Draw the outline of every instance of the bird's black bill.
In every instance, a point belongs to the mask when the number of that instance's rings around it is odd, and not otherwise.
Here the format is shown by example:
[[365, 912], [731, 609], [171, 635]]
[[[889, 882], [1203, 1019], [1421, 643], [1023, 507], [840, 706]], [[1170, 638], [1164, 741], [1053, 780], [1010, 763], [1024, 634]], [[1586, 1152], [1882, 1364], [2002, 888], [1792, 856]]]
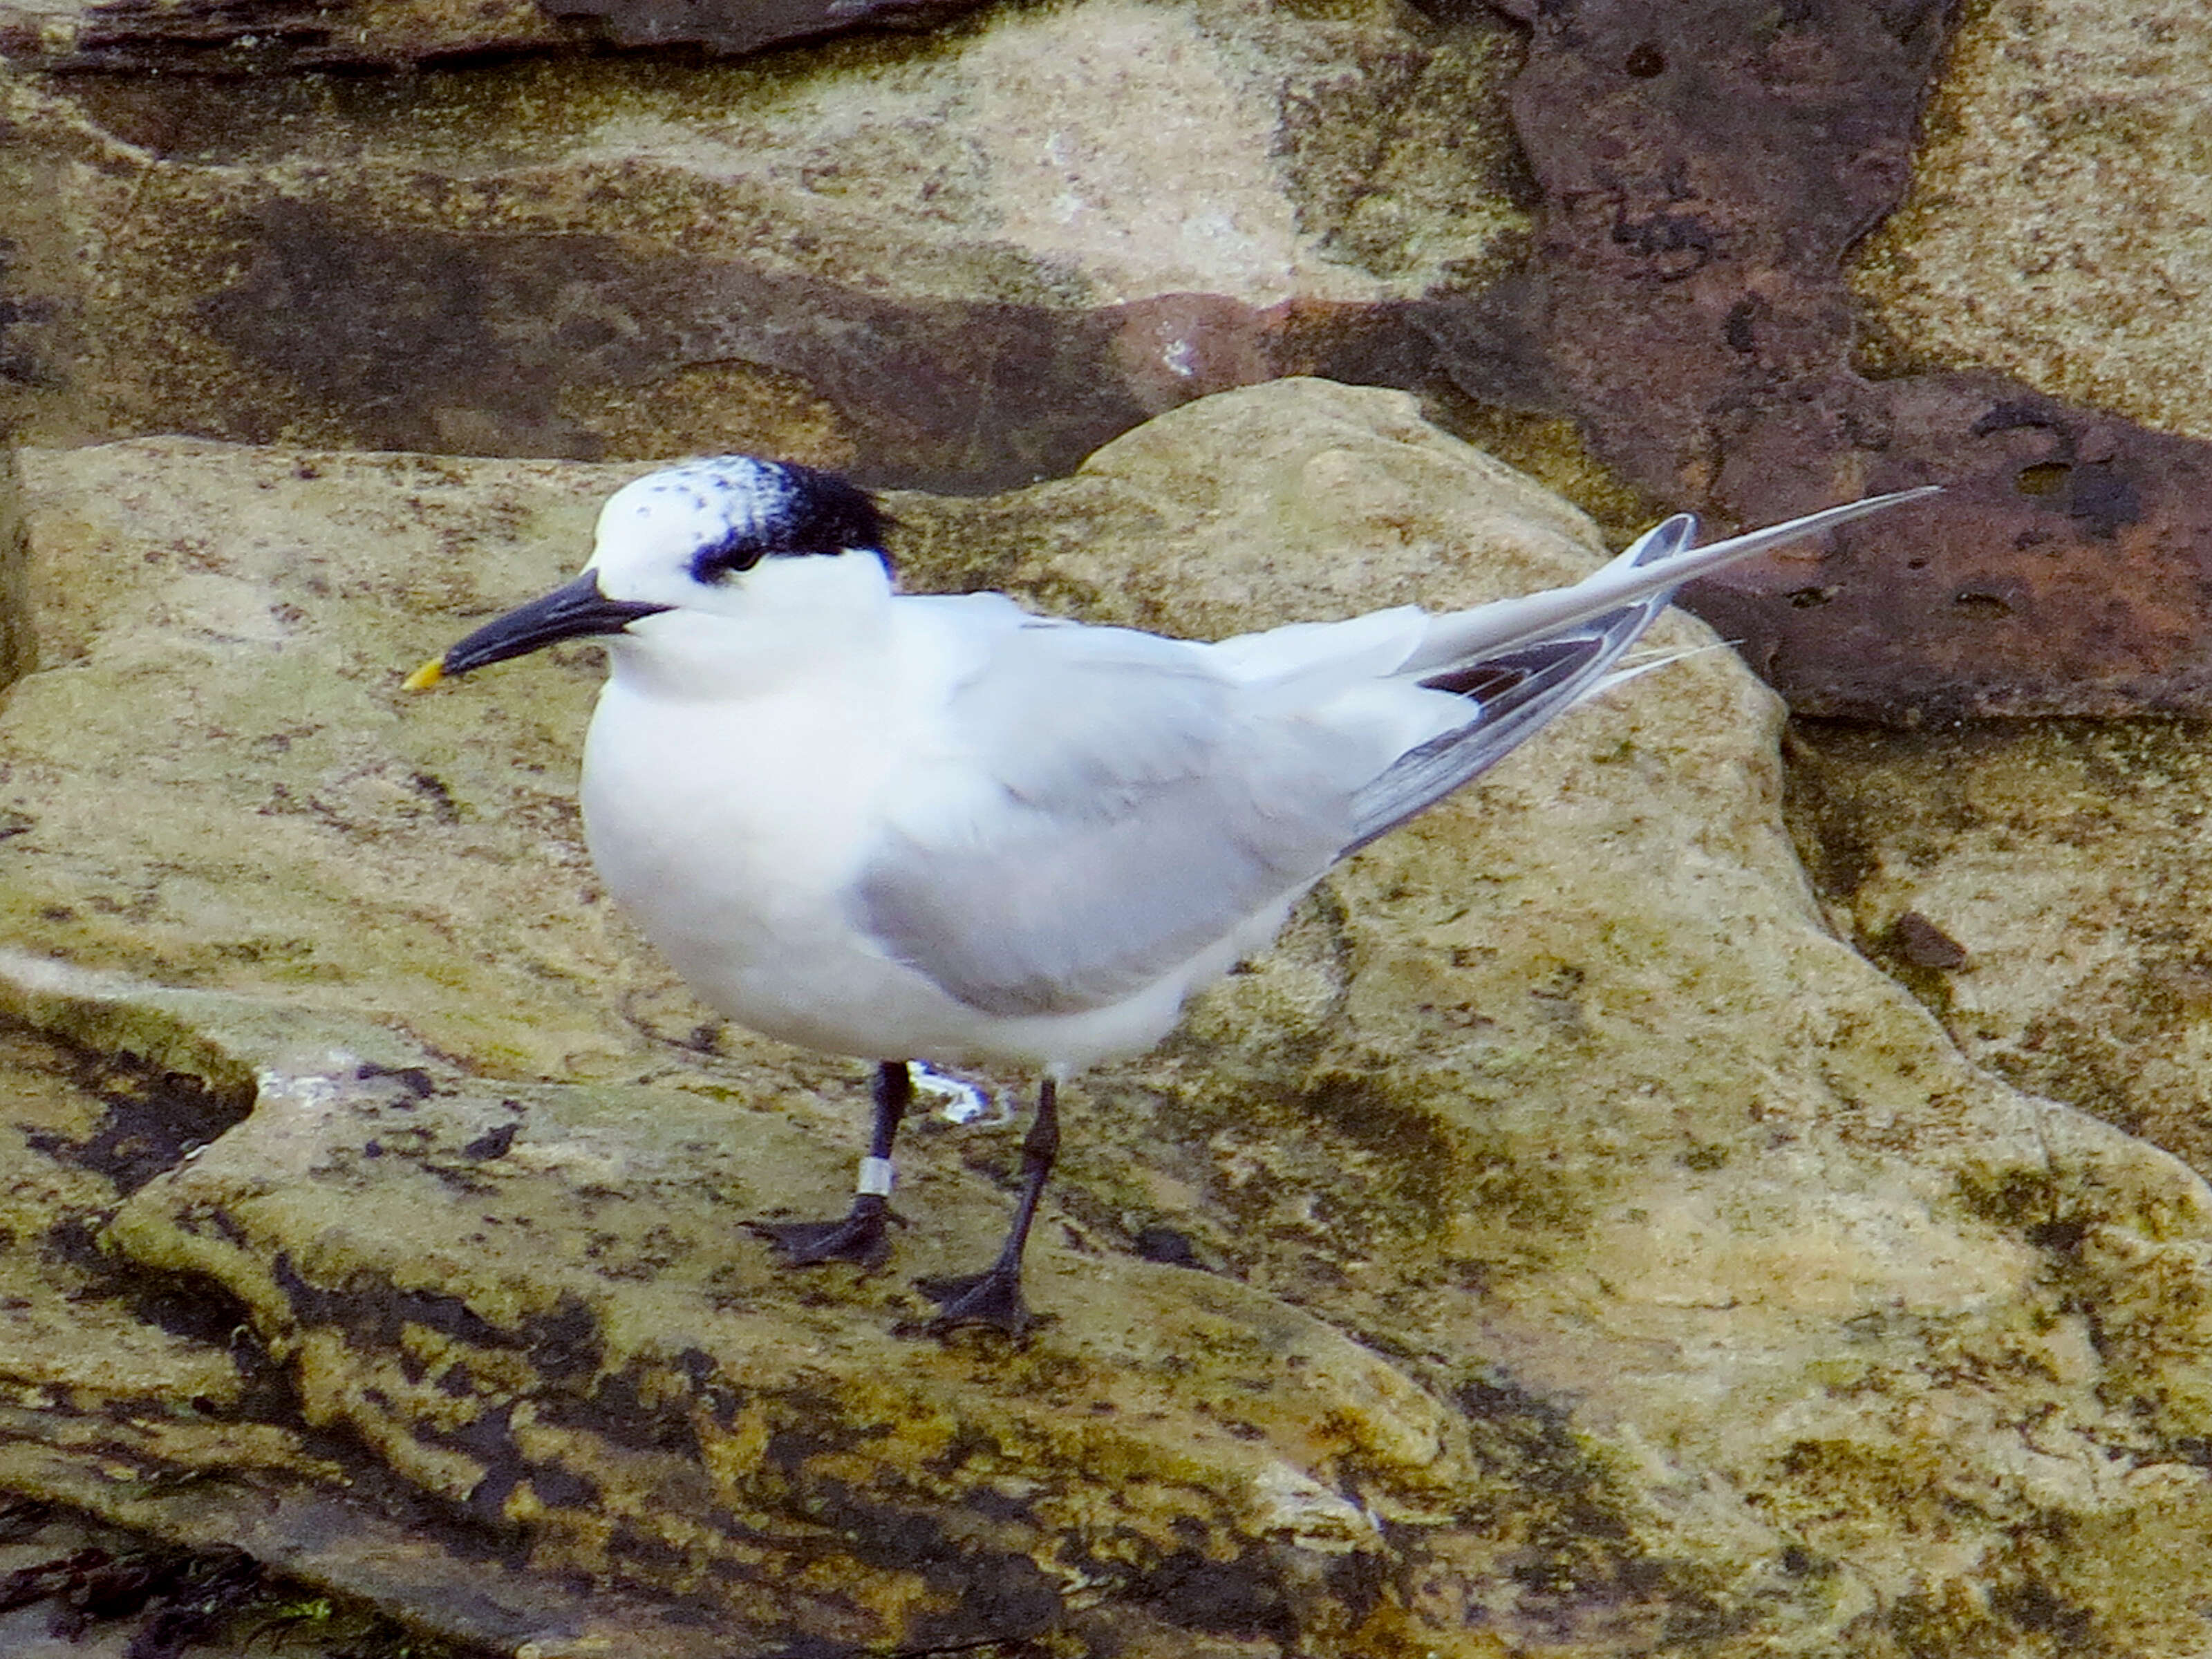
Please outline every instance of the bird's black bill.
[[620, 632], [631, 622], [672, 609], [668, 605], [610, 599], [600, 592], [595, 574], [587, 572], [565, 586], [503, 615], [465, 637], [437, 660], [440, 678], [460, 675], [570, 639], [606, 635]]

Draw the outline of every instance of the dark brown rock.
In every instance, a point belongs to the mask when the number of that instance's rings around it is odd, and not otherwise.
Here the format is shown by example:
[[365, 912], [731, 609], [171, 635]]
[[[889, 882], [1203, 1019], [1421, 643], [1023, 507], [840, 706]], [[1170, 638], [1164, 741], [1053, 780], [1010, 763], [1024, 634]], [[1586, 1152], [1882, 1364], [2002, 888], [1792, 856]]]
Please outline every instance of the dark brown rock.
[[1908, 911], [1900, 915], [1892, 930], [1892, 945], [1912, 966], [1944, 970], [1959, 969], [1966, 963], [1969, 955], [1964, 947], [1932, 921], [1917, 911]]
[[1845, 250], [1899, 200], [1908, 177], [1917, 117], [1942, 43], [1948, 4], [1934, 0], [1885, 9], [1820, 0], [1775, 11], [1758, 0], [1710, 0], [1658, 9], [1626, 0], [1579, 0], [1538, 7], [1522, 2], [1508, 7], [1532, 24], [1529, 57], [1510, 94], [1517, 131], [1546, 203], [1528, 274], [1439, 325], [1455, 376], [1473, 393], [1514, 402], [1538, 395], [1577, 416], [1601, 456], [1643, 487], [1684, 501], [1712, 500], [1718, 422], [1787, 398], [1807, 379], [1839, 368], [1850, 343], [1850, 318], [1838, 265]]
[[1577, 0], [1508, 7], [1532, 24], [1531, 57], [1513, 92], [1516, 121], [1547, 203], [1530, 270], [1478, 300], [1436, 307], [1430, 320], [1454, 377], [1478, 398], [1572, 415], [1600, 458], [1652, 497], [1749, 526], [1869, 490], [1941, 481], [1952, 493], [1937, 501], [1840, 533], [1825, 557], [1790, 551], [1692, 587], [1686, 603], [1733, 640], [1799, 712], [1907, 723], [1973, 715], [2205, 709], [2212, 701], [2202, 641], [2212, 620], [2212, 446], [2048, 398], [2003, 376], [1962, 372], [1872, 382], [1852, 368], [1856, 328], [1840, 264], [1853, 244], [1902, 198], [1919, 115], [1953, 9], [1946, 0], [1876, 7], [1812, 0], [1784, 11], [1735, 0], [1654, 9], [1622, 0]]
[[[828, 400], [857, 456], [851, 471], [870, 485], [984, 489], [1066, 472], [1102, 442], [1193, 396], [1370, 356], [1405, 326], [1396, 308], [1291, 301], [1259, 307], [1217, 294], [1171, 294], [1079, 312], [1042, 304], [895, 295], [738, 261], [643, 249], [615, 236], [500, 237], [416, 228], [377, 229], [326, 204], [275, 200], [258, 204], [227, 228], [243, 268], [199, 307], [206, 331], [239, 357], [271, 372], [345, 422], [350, 440], [364, 448], [432, 451], [477, 446], [508, 454], [599, 459], [609, 447], [600, 433], [562, 408], [579, 386], [638, 389], [665, 376], [672, 364], [736, 362], [789, 376]], [[246, 437], [275, 436], [240, 419]]]
[[8, 0], [0, 5], [0, 54], [27, 68], [234, 76], [309, 69], [380, 69], [425, 63], [459, 54], [583, 45], [590, 32], [561, 23], [527, 0], [481, 0], [463, 8], [430, 0], [185, 0], [173, 5], [156, 0]]
[[1784, 555], [1698, 586], [1692, 605], [1802, 712], [1906, 723], [1984, 715], [2203, 711], [2212, 701], [2203, 638], [2212, 627], [2212, 445], [2151, 431], [2124, 418], [2065, 405], [1999, 376], [1954, 374], [1849, 386], [1826, 408], [1817, 404], [1744, 431], [1721, 471], [1718, 495], [1755, 521], [1811, 499], [1810, 481], [1832, 478], [1837, 493], [1937, 479], [1952, 492], [1886, 523], [1848, 530], [1817, 560]]
[[538, 0], [545, 13], [558, 19], [591, 19], [606, 40], [625, 47], [689, 46], [721, 55], [742, 55], [777, 45], [866, 27], [921, 27], [975, 9], [981, 0]]
[[925, 27], [973, 9], [977, 0], [478, 0], [462, 7], [427, 0], [184, 0], [180, 4], [147, 0], [6, 0], [0, 3], [0, 54], [40, 69], [234, 76], [304, 70], [400, 68], [485, 52], [584, 49], [602, 41], [628, 47], [681, 45], [729, 57], [866, 27]]

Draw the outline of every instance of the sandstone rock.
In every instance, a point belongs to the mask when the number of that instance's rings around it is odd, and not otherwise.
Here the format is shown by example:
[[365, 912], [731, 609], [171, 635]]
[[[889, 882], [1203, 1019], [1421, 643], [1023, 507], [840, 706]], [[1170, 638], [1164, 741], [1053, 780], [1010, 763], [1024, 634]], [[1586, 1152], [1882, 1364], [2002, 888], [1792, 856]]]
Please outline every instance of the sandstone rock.
[[1501, 24], [1438, 25], [1379, 0], [1288, 11], [1249, 0], [1091, 0], [1046, 12], [1006, 9], [940, 37], [836, 42], [734, 67], [611, 57], [528, 62], [382, 81], [12, 78], [5, 82], [0, 231], [16, 244], [5, 288], [24, 435], [45, 443], [180, 429], [233, 440], [582, 459], [744, 447], [854, 467], [872, 481], [981, 489], [1066, 471], [1098, 444], [1157, 412], [1216, 389], [1396, 350], [1428, 354], [1404, 307], [1426, 293], [1472, 287], [1510, 262], [1522, 217], [1507, 199], [1500, 84], [1514, 41]]
[[[2204, 1053], [2212, 1043], [2212, 926], [2202, 898], [2211, 881], [2201, 827], [2212, 808], [2212, 776], [2199, 724], [2039, 722], [1905, 734], [1808, 725], [1796, 733], [1791, 820], [1836, 927], [1892, 969], [1926, 1003], [1966, 1054], [2021, 1087], [2065, 1101], [2212, 1172], [2212, 1132], [2203, 1109]], [[1956, 943], [1960, 957], [1917, 961], [1905, 917], [1917, 916]]]
[[[275, 990], [333, 1014], [361, 1010], [402, 1023], [432, 1045], [526, 1075], [635, 1075], [637, 1019], [671, 981], [630, 952], [598, 896], [569, 809], [574, 734], [590, 704], [592, 668], [555, 664], [528, 701], [506, 711], [403, 700], [398, 674], [454, 621], [535, 586], [587, 539], [593, 504], [613, 475], [388, 456], [313, 456], [171, 441], [30, 459], [43, 506], [33, 524], [34, 610], [43, 672], [19, 684], [9, 706], [9, 880], [0, 885], [0, 930], [67, 955], [173, 985]], [[127, 688], [171, 687], [149, 706]]]
[[[254, 1522], [239, 1513], [211, 1529], [180, 1524], [201, 1475], [246, 1482], [290, 1474], [329, 1480], [341, 1473], [290, 1420], [270, 1420], [287, 1393], [262, 1373], [236, 1304], [201, 1285], [163, 1285], [104, 1249], [99, 1226], [122, 1197], [235, 1124], [252, 1104], [250, 1079], [210, 1088], [198, 1074], [56, 1045], [11, 1024], [0, 1037], [0, 1650], [13, 1659], [139, 1659], [189, 1652], [196, 1659], [251, 1659], [254, 1654], [319, 1659], [392, 1650], [399, 1632], [370, 1606], [337, 1603], [270, 1571], [274, 1550], [250, 1559], [237, 1549]], [[167, 1510], [157, 1540], [89, 1520], [56, 1501], [74, 1479], [96, 1490], [109, 1510], [148, 1502]], [[161, 1547], [197, 1544], [197, 1555]]]
[[1887, 373], [1981, 368], [2013, 375], [2049, 397], [2098, 408], [2168, 434], [2212, 440], [2212, 399], [2200, 366], [2212, 355], [2212, 295], [2201, 275], [2212, 256], [2212, 171], [2203, 165], [2209, 134], [2199, 90], [2212, 81], [2212, 16], [2187, 0], [2156, 0], [2117, 10], [2000, 0], [1966, 9], [1952, 40], [1904, 204], [1855, 254], [1849, 277], [1868, 321], [1867, 356]]
[[[1036, 1300], [1056, 1318], [1027, 1346], [900, 1339], [910, 1276], [986, 1252], [1005, 1216], [1011, 1135], [932, 1121], [915, 1133], [892, 1273], [775, 1273], [739, 1218], [836, 1203], [863, 1127], [857, 1069], [719, 1036], [592, 900], [563, 797], [589, 671], [537, 662], [403, 702], [398, 675], [472, 619], [571, 568], [607, 468], [240, 450], [167, 440], [28, 460], [42, 659], [0, 718], [11, 894], [0, 994], [15, 1019], [212, 1104], [213, 1139], [126, 1191], [48, 1185], [130, 1279], [90, 1297], [100, 1344], [26, 1343], [0, 1441], [4, 1479], [171, 1536], [222, 1536], [445, 1630], [537, 1652], [798, 1650], [1047, 1638], [1073, 1650], [1170, 1655], [2027, 1650], [2056, 1629], [2136, 1651], [2185, 1651], [2204, 1598], [2212, 1206], [2198, 1178], [2155, 1148], [1968, 1066], [1923, 1011], [1827, 932], [1779, 821], [1776, 702], [1723, 654], [1701, 654], [1600, 700], [1325, 883], [1276, 952], [1220, 988], [1158, 1055], [1084, 1079], [1035, 1261]], [[1413, 599], [1450, 605], [1588, 569], [1577, 517], [1419, 421], [1403, 396], [1294, 381], [1212, 398], [1139, 428], [1063, 482], [981, 502], [898, 498], [916, 584], [986, 581], [1100, 618], [1201, 633]], [[247, 1337], [147, 1330], [131, 1295], [181, 1287]], [[48, 1158], [82, 1170], [125, 1125], [63, 1103]], [[1144, 1259], [1170, 1232], [1198, 1268]]]

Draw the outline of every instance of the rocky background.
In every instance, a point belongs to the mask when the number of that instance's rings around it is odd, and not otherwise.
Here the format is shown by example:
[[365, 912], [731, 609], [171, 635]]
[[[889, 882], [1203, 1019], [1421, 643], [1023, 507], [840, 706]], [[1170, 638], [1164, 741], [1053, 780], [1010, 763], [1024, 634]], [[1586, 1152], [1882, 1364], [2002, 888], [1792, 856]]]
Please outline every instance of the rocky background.
[[[1352, 1656], [2197, 1653], [2212, 1639], [2212, 1139], [2198, 1103], [2212, 1042], [2204, 751], [2212, 420], [2197, 348], [2212, 325], [2212, 20], [2173, 0], [2112, 10], [2022, 0], [1060, 3], [0, 0], [0, 404], [21, 453], [0, 483], [0, 1650], [399, 1654]], [[1004, 1224], [1019, 1127], [934, 1117], [914, 1135], [891, 1270], [781, 1274], [740, 1221], [836, 1203], [865, 1132], [860, 1068], [780, 1049], [713, 1020], [608, 911], [575, 832], [573, 768], [597, 665], [578, 650], [410, 699], [405, 669], [580, 559], [597, 501], [654, 458], [732, 447], [839, 466], [890, 491], [909, 586], [1008, 587], [1043, 609], [1195, 634], [1571, 580], [1606, 544], [1679, 507], [1729, 527], [1931, 478], [1946, 496], [1704, 585], [1692, 600], [1790, 704], [1717, 653], [1613, 693], [1341, 872], [1156, 1056], [1084, 1079], [1034, 1261], [1035, 1337], [916, 1340], [910, 1279], [984, 1255]]]

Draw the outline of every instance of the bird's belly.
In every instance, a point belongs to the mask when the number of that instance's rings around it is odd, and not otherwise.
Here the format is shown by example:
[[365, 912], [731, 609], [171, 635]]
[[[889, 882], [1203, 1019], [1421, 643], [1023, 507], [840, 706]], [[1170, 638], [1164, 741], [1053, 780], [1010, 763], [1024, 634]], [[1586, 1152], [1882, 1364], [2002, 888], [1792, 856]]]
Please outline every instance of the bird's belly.
[[815, 1050], [870, 1059], [930, 1059], [944, 1062], [1078, 1068], [1151, 1048], [1177, 1023], [1186, 991], [1220, 971], [1170, 976], [1121, 1002], [1097, 1009], [1020, 1017], [996, 1016], [964, 1004], [916, 970], [889, 957], [854, 925], [836, 892], [817, 893], [811, 903], [787, 886], [778, 889], [775, 903], [763, 903], [760, 891], [730, 878], [683, 886], [611, 860], [602, 869], [611, 891], [703, 1003], [753, 1031]]
[[1146, 1050], [1174, 1028], [1185, 997], [1273, 936], [1288, 899], [1148, 985], [1109, 1006], [1023, 1016], [994, 1015], [962, 1002], [924, 974], [894, 958], [860, 923], [848, 896], [873, 848], [885, 794], [909, 764], [902, 735], [813, 700], [781, 706], [769, 699], [734, 722], [727, 708], [648, 702], [611, 684], [603, 695], [586, 746], [581, 799], [587, 844], [605, 887], [705, 1004], [755, 1031], [821, 1051], [872, 1058], [1077, 1067]]

